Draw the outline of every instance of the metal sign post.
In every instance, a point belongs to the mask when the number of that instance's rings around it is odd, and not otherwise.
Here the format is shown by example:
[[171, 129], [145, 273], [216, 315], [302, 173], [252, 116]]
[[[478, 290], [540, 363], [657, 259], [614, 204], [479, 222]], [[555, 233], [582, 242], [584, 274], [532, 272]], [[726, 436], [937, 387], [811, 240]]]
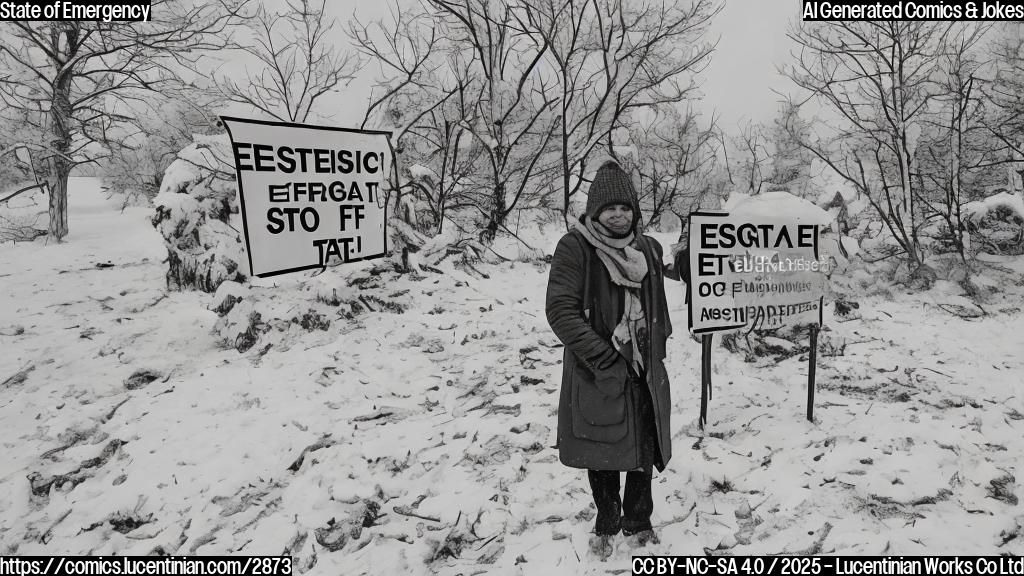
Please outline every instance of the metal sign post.
[[701, 336], [702, 347], [700, 429], [707, 425], [708, 404], [711, 399], [711, 358], [713, 333], [762, 332], [788, 327], [810, 325], [810, 345], [807, 399], [807, 419], [813, 422], [813, 414], [818, 332], [823, 321], [824, 294], [827, 281], [819, 247], [822, 227], [828, 225], [832, 218], [827, 212], [805, 200], [784, 192], [773, 192], [741, 200], [727, 211], [697, 211], [690, 214], [688, 224], [688, 256], [691, 281], [687, 284], [689, 332]]
[[713, 334], [709, 333], [702, 334], [702, 349], [701, 382], [702, 382], [699, 426], [702, 431], [704, 430], [707, 418], [708, 403], [711, 398], [711, 359]]
[[807, 403], [807, 420], [813, 423], [813, 409], [814, 403], [815, 381], [817, 341], [819, 326], [813, 325], [809, 329], [810, 339], [810, 348], [808, 362], [809, 371], [808, 376]]

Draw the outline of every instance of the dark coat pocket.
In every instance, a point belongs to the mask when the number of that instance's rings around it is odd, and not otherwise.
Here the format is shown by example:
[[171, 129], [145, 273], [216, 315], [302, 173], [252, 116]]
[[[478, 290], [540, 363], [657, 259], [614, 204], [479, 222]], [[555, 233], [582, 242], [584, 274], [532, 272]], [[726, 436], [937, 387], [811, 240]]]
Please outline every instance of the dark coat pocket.
[[578, 365], [572, 374], [573, 386], [572, 413], [573, 432], [576, 437], [601, 442], [615, 442], [623, 438], [628, 432], [626, 387], [628, 372], [625, 360], [620, 358], [611, 368], [593, 373]]
[[590, 424], [600, 426], [614, 425], [624, 421], [626, 413], [626, 403], [625, 396], [628, 374], [625, 360], [619, 359], [611, 368], [604, 370], [596, 370], [592, 380], [583, 378], [579, 380], [579, 394], [577, 405], [583, 418]]

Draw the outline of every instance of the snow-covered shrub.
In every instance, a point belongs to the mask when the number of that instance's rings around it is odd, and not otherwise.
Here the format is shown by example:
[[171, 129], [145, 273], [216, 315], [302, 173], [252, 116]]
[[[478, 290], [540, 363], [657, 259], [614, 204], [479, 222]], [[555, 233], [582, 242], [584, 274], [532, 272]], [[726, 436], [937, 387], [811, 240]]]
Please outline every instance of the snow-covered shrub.
[[245, 352], [254, 346], [259, 339], [260, 335], [264, 333], [269, 329], [269, 325], [263, 321], [261, 313], [257, 311], [253, 301], [242, 300], [230, 308], [216, 323], [214, 329], [222, 342], [226, 345], [234, 348], [241, 352]]
[[139, 133], [124, 138], [110, 139], [104, 143], [109, 153], [101, 163], [99, 173], [110, 192], [122, 196], [125, 205], [136, 204], [148, 205], [160, 190], [165, 171], [176, 158], [177, 153], [192, 142], [194, 133], [209, 134], [216, 131], [215, 122], [216, 116], [201, 102], [195, 102], [179, 95], [157, 95], [147, 101], [143, 107], [135, 111], [141, 129]]
[[156, 212], [152, 219], [153, 224], [164, 238], [168, 251], [167, 285], [172, 289], [197, 289], [212, 293], [226, 280], [241, 282], [247, 280], [244, 247], [237, 210], [236, 189], [230, 157], [230, 143], [227, 135], [205, 136], [197, 135], [193, 144], [182, 150], [164, 174], [159, 193], [154, 200]]
[[[48, 223], [48, 197], [39, 187], [19, 194], [0, 204], [0, 242], [9, 241], [17, 242], [24, 241], [30, 241], [39, 236], [45, 234]], [[0, 188], [0, 199], [4, 198], [29, 184], [22, 182], [7, 189]]]
[[922, 291], [931, 289], [935, 284], [937, 280], [937, 274], [933, 267], [927, 264], [922, 263], [910, 271], [906, 279], [903, 283], [912, 290], [920, 290]]
[[250, 295], [249, 290], [239, 283], [232, 281], [224, 281], [218, 288], [208, 308], [221, 316], [228, 314], [235, 305]]
[[503, 258], [515, 261], [527, 262], [536, 261], [553, 252], [553, 247], [566, 231], [560, 212], [542, 208], [518, 210], [512, 214], [506, 224], [510, 232], [500, 231], [491, 244], [489, 254], [485, 255], [485, 260], [494, 261]]
[[975, 244], [979, 250], [1015, 255], [1024, 254], [1024, 199], [1018, 194], [1000, 192], [982, 200], [968, 203], [963, 206], [964, 221], [968, 231], [977, 237]]
[[833, 216], [835, 224], [835, 230], [847, 235], [853, 235], [855, 229], [861, 229], [876, 216], [870, 206], [868, 199], [850, 186], [832, 185], [822, 189], [815, 201], [816, 205], [826, 210]]
[[423, 234], [430, 235], [439, 228], [435, 211], [443, 207], [436, 206], [432, 208], [430, 200], [438, 197], [439, 193], [443, 194], [443, 190], [438, 190], [438, 176], [431, 169], [420, 164], [413, 164], [405, 169], [405, 183], [408, 184], [407, 192], [403, 193], [401, 199], [396, 208], [398, 217]]

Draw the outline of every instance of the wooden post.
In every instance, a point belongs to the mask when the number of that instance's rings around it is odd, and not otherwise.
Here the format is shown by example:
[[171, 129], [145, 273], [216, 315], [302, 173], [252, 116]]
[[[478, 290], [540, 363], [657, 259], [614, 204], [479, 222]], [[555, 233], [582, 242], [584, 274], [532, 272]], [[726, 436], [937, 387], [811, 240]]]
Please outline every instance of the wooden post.
[[713, 334], [709, 333], [702, 334], [701, 394], [701, 400], [699, 426], [702, 431], [704, 430], [707, 418], [707, 410], [711, 392], [711, 355]]
[[815, 385], [816, 357], [817, 347], [817, 339], [819, 328], [820, 327], [816, 325], [811, 327], [809, 331], [810, 335], [810, 348], [808, 362], [809, 362], [807, 400], [807, 420], [813, 422], [813, 412]]

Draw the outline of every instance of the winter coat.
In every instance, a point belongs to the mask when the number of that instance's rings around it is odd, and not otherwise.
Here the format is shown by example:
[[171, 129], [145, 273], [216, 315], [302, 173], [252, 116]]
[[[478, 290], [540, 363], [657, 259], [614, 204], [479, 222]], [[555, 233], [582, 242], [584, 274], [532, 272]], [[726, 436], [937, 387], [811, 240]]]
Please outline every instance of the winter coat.
[[[636, 393], [630, 393], [628, 362], [611, 344], [611, 336], [622, 315], [625, 289], [613, 283], [595, 250], [579, 232], [573, 230], [561, 238], [553, 255], [546, 296], [546, 315], [551, 328], [564, 345], [562, 381], [558, 413], [558, 446], [561, 462], [567, 466], [595, 470], [632, 470], [644, 465], [642, 443], [645, 429]], [[654, 464], [661, 472], [671, 457], [671, 439], [670, 422], [671, 402], [669, 381], [664, 364], [666, 338], [673, 332], [665, 295], [661, 245], [652, 238], [639, 235], [639, 247], [647, 259], [649, 274], [641, 283], [640, 296], [647, 321], [649, 340], [644, 361], [645, 381], [636, 389], [650, 391], [651, 407], [646, 412], [653, 415], [656, 439]]]

